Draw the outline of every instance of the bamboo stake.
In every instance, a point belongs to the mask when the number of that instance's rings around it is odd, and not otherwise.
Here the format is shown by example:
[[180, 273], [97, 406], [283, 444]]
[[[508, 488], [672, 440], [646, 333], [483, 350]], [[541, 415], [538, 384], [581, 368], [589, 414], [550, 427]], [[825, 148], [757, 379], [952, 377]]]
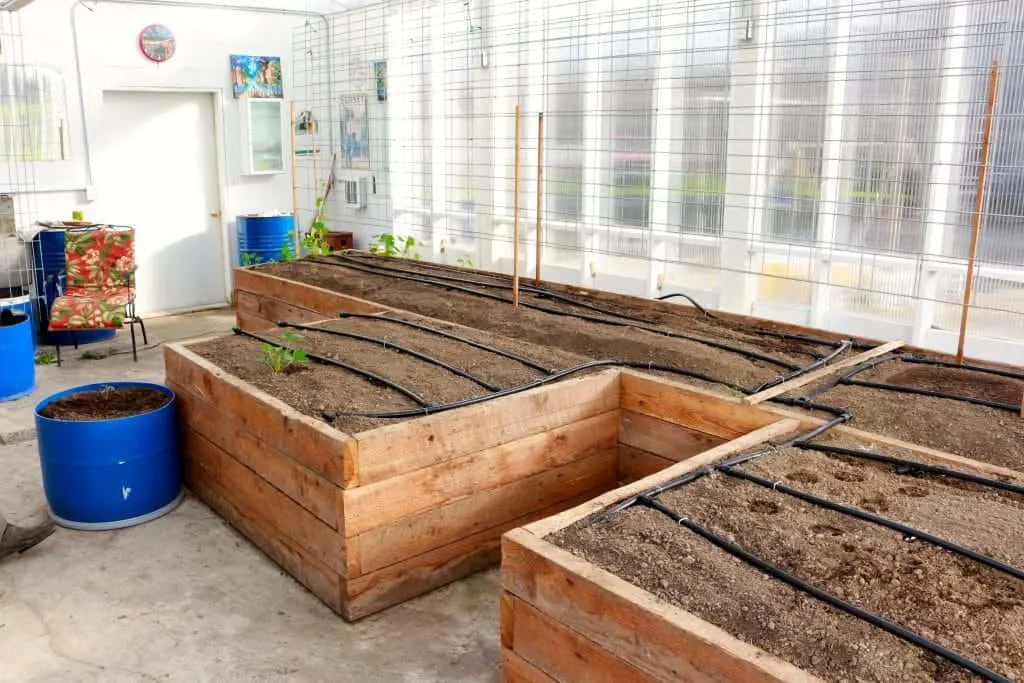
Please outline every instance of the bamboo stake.
[[993, 119], [998, 85], [1000, 64], [997, 60], [992, 63], [989, 85], [987, 109], [980, 158], [980, 165], [977, 184], [971, 240], [970, 244], [966, 280], [963, 299], [956, 359], [957, 363], [963, 363], [965, 341], [969, 311], [969, 307], [973, 292], [974, 272], [984, 204], [984, 194]]
[[514, 218], [513, 234], [514, 248], [513, 281], [513, 306], [518, 308], [519, 302], [519, 232], [520, 212], [519, 203], [520, 181], [520, 107], [517, 103], [515, 110], [515, 118], [514, 133], [515, 137], [514, 150]]
[[543, 187], [543, 128], [544, 116], [543, 112], [538, 112], [537, 160], [537, 169], [536, 232], [535, 258], [536, 262], [534, 283], [539, 285], [541, 278], [542, 240]]
[[[318, 153], [316, 133], [320, 121], [313, 119], [311, 111], [310, 124], [311, 146], [311, 151], [313, 174], [314, 215], [318, 213], [318, 208], [315, 203], [320, 194], [319, 186], [318, 159]], [[332, 172], [333, 170], [333, 159], [332, 161]]]
[[301, 257], [301, 244], [299, 211], [297, 165], [296, 132], [295, 101], [290, 101], [291, 147], [291, 164], [292, 186], [293, 214], [293, 226], [294, 252], [295, 258]]

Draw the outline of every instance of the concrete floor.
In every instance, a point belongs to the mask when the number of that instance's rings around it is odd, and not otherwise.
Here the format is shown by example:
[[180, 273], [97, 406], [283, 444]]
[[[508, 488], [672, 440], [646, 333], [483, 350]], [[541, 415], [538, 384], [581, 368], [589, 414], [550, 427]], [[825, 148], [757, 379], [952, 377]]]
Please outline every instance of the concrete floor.
[[[478, 683], [500, 680], [496, 570], [482, 573], [352, 625], [343, 622], [205, 506], [191, 497], [172, 513], [147, 525], [111, 532], [78, 532], [62, 529], [38, 547], [0, 563], [0, 682], [59, 681], [251, 681], [426, 682]], [[233, 319], [229, 310], [156, 319], [147, 325], [153, 347], [141, 353], [138, 365], [124, 354], [126, 332], [113, 343], [84, 346], [62, 367], [38, 367], [38, 390], [29, 398], [0, 405], [0, 508], [13, 522], [30, 521], [45, 510], [32, 423], [32, 407], [44, 396], [74, 384], [128, 378], [163, 380], [162, 353], [157, 343], [228, 331]], [[100, 360], [80, 360], [84, 351], [116, 354]]]

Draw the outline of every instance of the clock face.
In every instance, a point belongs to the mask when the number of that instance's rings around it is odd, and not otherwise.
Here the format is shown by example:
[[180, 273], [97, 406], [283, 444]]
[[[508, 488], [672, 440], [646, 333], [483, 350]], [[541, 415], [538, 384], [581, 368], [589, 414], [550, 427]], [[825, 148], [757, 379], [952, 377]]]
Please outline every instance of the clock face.
[[169, 28], [160, 24], [153, 24], [146, 27], [140, 32], [138, 40], [140, 49], [144, 56], [153, 62], [160, 63], [168, 60], [175, 54], [176, 40]]

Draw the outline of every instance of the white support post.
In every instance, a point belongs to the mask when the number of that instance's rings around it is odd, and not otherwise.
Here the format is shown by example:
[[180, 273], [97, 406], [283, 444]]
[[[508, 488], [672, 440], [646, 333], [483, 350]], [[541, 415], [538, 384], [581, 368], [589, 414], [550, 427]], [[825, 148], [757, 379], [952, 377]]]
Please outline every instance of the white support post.
[[601, 114], [603, 98], [602, 77], [602, 65], [610, 52], [602, 37], [611, 30], [609, 16], [605, 14], [595, 17], [590, 15], [585, 23], [585, 34], [592, 37], [585, 45], [586, 82], [584, 134], [585, 151], [582, 184], [582, 199], [583, 209], [577, 242], [580, 246], [580, 285], [589, 287], [594, 283], [593, 274], [596, 267], [595, 251], [598, 247], [598, 227], [601, 214], [601, 203], [602, 187], [609, 179], [607, 174], [608, 144], [601, 136], [602, 120]]
[[963, 124], [968, 112], [966, 93], [970, 91], [966, 72], [968, 52], [966, 43], [971, 2], [965, 1], [949, 7], [948, 40], [944, 50], [937, 134], [929, 183], [929, 193], [923, 253], [920, 263], [911, 336], [911, 345], [923, 346], [934, 321], [938, 294], [938, 272], [935, 257], [941, 256], [945, 234], [951, 234], [957, 222], [960, 198], [959, 188], [963, 151], [961, 141], [963, 134]]
[[830, 13], [830, 40], [833, 50], [829, 65], [829, 80], [825, 128], [823, 144], [820, 193], [815, 240], [812, 256], [810, 326], [820, 328], [826, 327], [826, 318], [830, 308], [832, 288], [831, 284], [832, 254], [837, 232], [837, 225], [841, 208], [840, 193], [842, 184], [844, 115], [846, 99], [849, 45], [853, 6], [852, 0], [838, 0]]
[[752, 312], [759, 276], [753, 259], [761, 239], [768, 170], [772, 63], [774, 50], [775, 0], [753, 0], [748, 4], [734, 7], [749, 14], [733, 22], [735, 47], [732, 57], [724, 221], [721, 243], [721, 260], [720, 308], [726, 311], [748, 315]]
[[446, 54], [445, 37], [445, 4], [438, 4], [433, 7], [430, 14], [432, 107], [431, 112], [431, 142], [432, 146], [431, 163], [431, 199], [432, 221], [431, 249], [433, 262], [442, 260], [444, 248], [447, 242], [448, 214], [447, 191], [448, 187], [447, 154], [446, 88], [445, 67]]
[[647, 297], [658, 297], [665, 272], [666, 242], [669, 226], [672, 176], [671, 168], [672, 144], [675, 54], [688, 48], [687, 15], [681, 12], [667, 16], [663, 10], [660, 19], [658, 68], [653, 96], [654, 120], [654, 137], [652, 141], [652, 156], [650, 208], [651, 228], [648, 238], [648, 270], [646, 288]]

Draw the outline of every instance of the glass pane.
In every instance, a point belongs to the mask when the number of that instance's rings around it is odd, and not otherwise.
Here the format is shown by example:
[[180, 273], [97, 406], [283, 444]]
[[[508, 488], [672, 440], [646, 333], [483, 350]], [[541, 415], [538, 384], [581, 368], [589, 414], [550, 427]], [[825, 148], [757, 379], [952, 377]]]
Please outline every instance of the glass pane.
[[66, 108], [63, 77], [60, 72], [52, 68], [29, 65], [0, 66], [0, 158], [28, 161], [59, 161], [68, 158], [66, 146]]
[[260, 102], [256, 101], [250, 101], [250, 108], [251, 124], [250, 139], [253, 172], [280, 171], [284, 170], [282, 112], [281, 103], [277, 101]]

